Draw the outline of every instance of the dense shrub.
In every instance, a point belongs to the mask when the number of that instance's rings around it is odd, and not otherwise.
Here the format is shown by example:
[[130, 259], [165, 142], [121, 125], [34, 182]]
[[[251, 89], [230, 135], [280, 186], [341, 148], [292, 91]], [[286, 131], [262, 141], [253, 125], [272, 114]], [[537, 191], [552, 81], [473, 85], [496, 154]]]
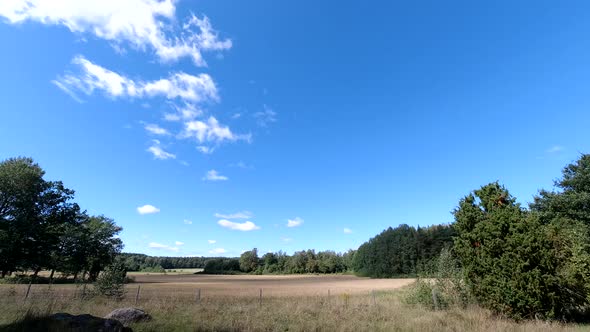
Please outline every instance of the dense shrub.
[[537, 213], [528, 211], [522, 208], [503, 186], [496, 183], [491, 183], [463, 198], [454, 213], [456, 221], [455, 228], [458, 233], [454, 248], [461, 261], [464, 271], [464, 279], [472, 294], [480, 304], [497, 312], [517, 319], [542, 317], [551, 319], [556, 318], [565, 318], [573, 311], [587, 304], [589, 255], [588, 234], [582, 224], [564, 218], [543, 222]]

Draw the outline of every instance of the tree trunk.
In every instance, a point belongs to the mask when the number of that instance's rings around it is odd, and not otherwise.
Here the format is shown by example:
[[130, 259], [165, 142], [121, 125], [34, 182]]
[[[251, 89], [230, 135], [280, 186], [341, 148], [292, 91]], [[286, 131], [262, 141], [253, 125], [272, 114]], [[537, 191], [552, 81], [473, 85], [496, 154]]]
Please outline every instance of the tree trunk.
[[41, 268], [39, 267], [37, 267], [34, 272], [33, 277], [35, 279], [37, 278], [39, 271], [40, 273]]
[[4, 278], [6, 276], [7, 272], [8, 271], [4, 271], [4, 270], [0, 272], [1, 277], [0, 278]]
[[51, 272], [49, 279], [49, 282], [51, 285], [53, 280], [55, 269], [52, 269]]
[[73, 279], [74, 283], [76, 283], [77, 278], [78, 274], [77, 270], [74, 274]]

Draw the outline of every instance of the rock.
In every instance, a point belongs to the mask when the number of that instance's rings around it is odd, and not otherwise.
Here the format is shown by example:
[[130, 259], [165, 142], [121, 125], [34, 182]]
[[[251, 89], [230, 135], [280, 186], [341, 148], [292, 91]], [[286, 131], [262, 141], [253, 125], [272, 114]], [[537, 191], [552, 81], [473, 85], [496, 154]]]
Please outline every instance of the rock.
[[65, 313], [60, 313], [49, 316], [47, 319], [47, 331], [56, 331], [87, 332], [133, 332], [130, 328], [125, 327], [121, 322], [113, 319], [106, 319], [86, 314], [76, 316]]
[[134, 323], [151, 320], [151, 316], [144, 311], [136, 308], [121, 308], [113, 311], [104, 317], [107, 319], [114, 319], [120, 322], [124, 325], [127, 326], [132, 323]]

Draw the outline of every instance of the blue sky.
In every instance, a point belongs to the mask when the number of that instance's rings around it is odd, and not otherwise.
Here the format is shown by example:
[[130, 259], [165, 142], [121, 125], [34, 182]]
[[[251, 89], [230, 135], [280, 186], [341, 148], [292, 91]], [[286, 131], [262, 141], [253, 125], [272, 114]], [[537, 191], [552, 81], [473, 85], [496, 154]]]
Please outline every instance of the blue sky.
[[77, 201], [92, 214], [106, 214], [122, 226], [125, 251], [161, 255], [236, 255], [255, 246], [262, 252], [283, 250], [289, 252], [310, 248], [343, 251], [354, 248], [387, 227], [401, 224], [426, 225], [452, 222], [451, 211], [462, 196], [481, 185], [499, 179], [525, 204], [539, 188], [550, 188], [564, 165], [589, 150], [590, 5], [582, 1], [561, 2], [537, 1], [426, 1], [410, 2], [388, 1], [167, 1], [145, 0], [113, 1], [37, 1], [0, 3], [0, 92], [0, 159], [16, 156], [32, 156], [47, 172], [47, 179], [60, 179], [77, 193]]

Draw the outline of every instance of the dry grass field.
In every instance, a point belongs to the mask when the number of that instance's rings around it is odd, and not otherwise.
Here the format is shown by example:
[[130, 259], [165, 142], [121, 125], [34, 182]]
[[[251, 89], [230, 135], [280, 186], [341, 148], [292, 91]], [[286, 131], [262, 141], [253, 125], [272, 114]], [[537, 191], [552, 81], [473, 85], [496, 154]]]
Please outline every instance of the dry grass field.
[[[98, 298], [80, 299], [82, 287], [71, 285], [33, 285], [28, 299], [24, 300], [27, 285], [0, 285], [0, 297], [3, 309], [0, 313], [0, 330], [27, 313], [41, 314], [67, 312], [74, 314], [87, 313], [102, 316], [119, 307], [136, 306], [145, 310], [155, 318], [151, 322], [134, 325], [134, 331], [572, 331], [585, 330], [584, 326], [552, 324], [541, 322], [530, 322], [518, 323], [492, 316], [488, 311], [477, 308], [455, 309], [434, 312], [418, 307], [409, 307], [401, 301], [406, 286], [412, 283], [412, 279], [368, 279], [351, 276], [252, 276], [166, 275], [135, 275], [136, 283], [129, 285], [126, 299], [119, 301]], [[137, 305], [134, 300], [139, 286], [141, 290]], [[197, 290], [201, 291], [201, 299], [197, 301]], [[260, 300], [260, 289], [264, 291]]]

